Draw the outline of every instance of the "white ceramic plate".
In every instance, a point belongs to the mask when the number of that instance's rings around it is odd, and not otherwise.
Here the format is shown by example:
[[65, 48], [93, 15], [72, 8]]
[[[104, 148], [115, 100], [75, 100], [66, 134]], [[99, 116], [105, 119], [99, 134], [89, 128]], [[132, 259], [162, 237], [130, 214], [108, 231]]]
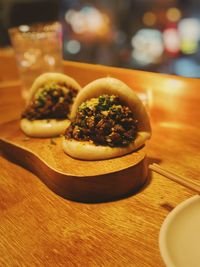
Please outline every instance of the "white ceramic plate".
[[169, 214], [164, 221], [160, 231], [159, 242], [160, 249], [162, 257], [167, 267], [200, 267], [200, 195], [195, 195], [180, 204], [175, 208]]

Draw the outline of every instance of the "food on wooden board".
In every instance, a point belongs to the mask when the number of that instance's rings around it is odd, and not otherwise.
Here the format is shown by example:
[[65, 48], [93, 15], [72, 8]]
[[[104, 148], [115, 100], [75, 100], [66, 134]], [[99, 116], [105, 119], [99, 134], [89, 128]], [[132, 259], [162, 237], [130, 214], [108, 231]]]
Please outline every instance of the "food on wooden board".
[[32, 137], [50, 137], [59, 135], [64, 133], [65, 129], [70, 123], [69, 119], [73, 102], [81, 88], [79, 84], [72, 78], [66, 75], [59, 73], [44, 73], [37, 78], [30, 89], [29, 96], [27, 100], [27, 104], [25, 109], [21, 116], [20, 127], [25, 134]]
[[71, 115], [72, 121], [66, 130], [63, 142], [63, 150], [69, 155], [75, 158], [87, 160], [97, 160], [113, 158], [127, 154], [142, 147], [147, 139], [149, 139], [151, 135], [151, 128], [149, 118], [144, 106], [133, 90], [120, 80], [108, 77], [95, 80], [83, 88], [77, 97], [73, 105]]

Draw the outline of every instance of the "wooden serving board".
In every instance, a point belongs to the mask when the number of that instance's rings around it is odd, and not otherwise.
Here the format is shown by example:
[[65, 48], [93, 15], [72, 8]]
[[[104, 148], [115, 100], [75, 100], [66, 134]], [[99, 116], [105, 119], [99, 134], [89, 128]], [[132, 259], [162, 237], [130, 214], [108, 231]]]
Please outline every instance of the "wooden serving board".
[[120, 198], [134, 193], [145, 183], [147, 175], [147, 170], [145, 152], [144, 147], [137, 151], [119, 158], [96, 161], [86, 161], [74, 159], [65, 154], [61, 146], [63, 137], [51, 138], [27, 138], [19, 128], [19, 120], [14, 120], [0, 125], [0, 145], [5, 155], [17, 163], [33, 172], [52, 190], [56, 193], [66, 198], [78, 201], [87, 202], [94, 202], [107, 201]]

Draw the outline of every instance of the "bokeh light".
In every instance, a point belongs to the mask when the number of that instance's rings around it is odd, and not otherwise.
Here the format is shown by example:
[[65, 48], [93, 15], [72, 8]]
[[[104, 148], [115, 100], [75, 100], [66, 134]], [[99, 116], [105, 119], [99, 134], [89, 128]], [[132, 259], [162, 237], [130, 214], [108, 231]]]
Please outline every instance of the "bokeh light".
[[139, 63], [143, 65], [145, 65], [158, 62], [163, 52], [163, 50], [162, 35], [160, 31], [153, 29], [141, 29], [134, 35], [131, 41], [133, 48], [132, 57]]
[[173, 8], [169, 8], [167, 11], [166, 16], [168, 20], [172, 22], [176, 22], [180, 20], [181, 16], [181, 12], [178, 8], [172, 7]]
[[157, 18], [156, 20], [156, 15], [152, 12], [146, 12], [143, 16], [143, 23], [147, 26], [151, 26], [155, 25]]
[[66, 51], [70, 53], [71, 54], [75, 54], [79, 53], [81, 49], [81, 45], [80, 42], [79, 42], [76, 40], [70, 40], [65, 43], [65, 47]]
[[78, 10], [70, 9], [70, 10], [66, 12], [65, 17], [66, 22], [70, 24], [74, 33], [79, 34], [86, 34], [103, 35], [107, 34], [109, 30], [109, 25], [110, 21], [108, 16], [107, 15], [96, 8], [91, 6], [84, 6], [83, 8], [77, 11]]
[[163, 35], [163, 39], [166, 51], [172, 54], [177, 54], [180, 50], [180, 39], [179, 34], [177, 30], [178, 29], [173, 28], [169, 28], [165, 30], [164, 29]]
[[193, 54], [197, 52], [198, 48], [198, 43], [200, 39], [200, 21], [196, 18], [184, 18], [186, 19], [182, 19], [178, 25], [178, 29], [180, 34], [181, 42], [181, 51], [185, 54]]

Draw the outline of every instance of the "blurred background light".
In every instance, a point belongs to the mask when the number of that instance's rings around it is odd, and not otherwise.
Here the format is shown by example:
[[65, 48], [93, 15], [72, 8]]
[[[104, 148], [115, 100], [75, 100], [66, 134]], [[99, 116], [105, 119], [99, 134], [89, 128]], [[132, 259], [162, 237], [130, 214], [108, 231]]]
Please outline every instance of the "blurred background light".
[[68, 52], [71, 54], [75, 54], [79, 53], [81, 49], [81, 45], [80, 42], [79, 42], [75, 40], [71, 40], [65, 43], [65, 48], [67, 51]]
[[[136, 69], [154, 72], [167, 73], [190, 77], [199, 77], [200, 55], [200, 0], [118, 0], [48, 0], [0, 0], [0, 46], [4, 46], [9, 45], [8, 28], [19, 25], [22, 32], [26, 32], [30, 24], [37, 22], [45, 22], [55, 20], [59, 20], [62, 24], [62, 32], [59, 37], [63, 39], [63, 59], [68, 60], [109, 65], [118, 67]], [[30, 50], [24, 59], [24, 65], [29, 64], [33, 61]], [[45, 58], [50, 64], [54, 64], [54, 58]], [[40, 38], [44, 38], [41, 34]]]
[[179, 34], [177, 30], [178, 29], [172, 28], [168, 28], [164, 30], [163, 35], [163, 39], [165, 48], [167, 52], [173, 54], [171, 55], [176, 55], [180, 50], [180, 39]]
[[143, 65], [147, 65], [149, 64], [158, 62], [163, 52], [163, 50], [162, 35], [160, 31], [153, 29], [141, 29], [134, 35], [131, 41], [133, 48], [132, 56], [139, 64]]
[[199, 19], [195, 18], [185, 18], [180, 21], [178, 25], [178, 29], [180, 34], [181, 42], [181, 51], [185, 54], [193, 54], [197, 52], [199, 48], [200, 32], [200, 23]]
[[145, 14], [144, 12], [143, 19], [143, 23], [147, 26], [151, 26], [155, 25], [156, 21], [156, 19], [157, 19], [155, 14], [152, 12], [146, 12]]
[[19, 28], [20, 31], [23, 32], [28, 32], [30, 27], [27, 25], [20, 25]]
[[194, 40], [198, 40], [200, 36], [200, 23], [199, 19], [195, 18], [184, 18], [186, 19], [182, 19], [178, 25], [178, 29], [180, 33], [181, 37], [181, 38], [185, 39], [188, 38], [188, 39], [190, 38]]
[[200, 78], [200, 67], [194, 59], [184, 58], [177, 60], [174, 65], [176, 73], [179, 75], [187, 77], [195, 77]]
[[91, 6], [84, 6], [83, 8], [77, 11], [72, 9], [66, 12], [65, 17], [66, 22], [70, 24], [72, 28], [72, 29], [76, 34], [80, 34], [89, 33], [97, 35], [105, 35], [108, 30], [109, 21], [109, 17], [96, 8]]
[[180, 20], [181, 16], [181, 12], [178, 8], [172, 7], [173, 8], [169, 8], [167, 11], [166, 15], [168, 20], [172, 22], [176, 22]]

